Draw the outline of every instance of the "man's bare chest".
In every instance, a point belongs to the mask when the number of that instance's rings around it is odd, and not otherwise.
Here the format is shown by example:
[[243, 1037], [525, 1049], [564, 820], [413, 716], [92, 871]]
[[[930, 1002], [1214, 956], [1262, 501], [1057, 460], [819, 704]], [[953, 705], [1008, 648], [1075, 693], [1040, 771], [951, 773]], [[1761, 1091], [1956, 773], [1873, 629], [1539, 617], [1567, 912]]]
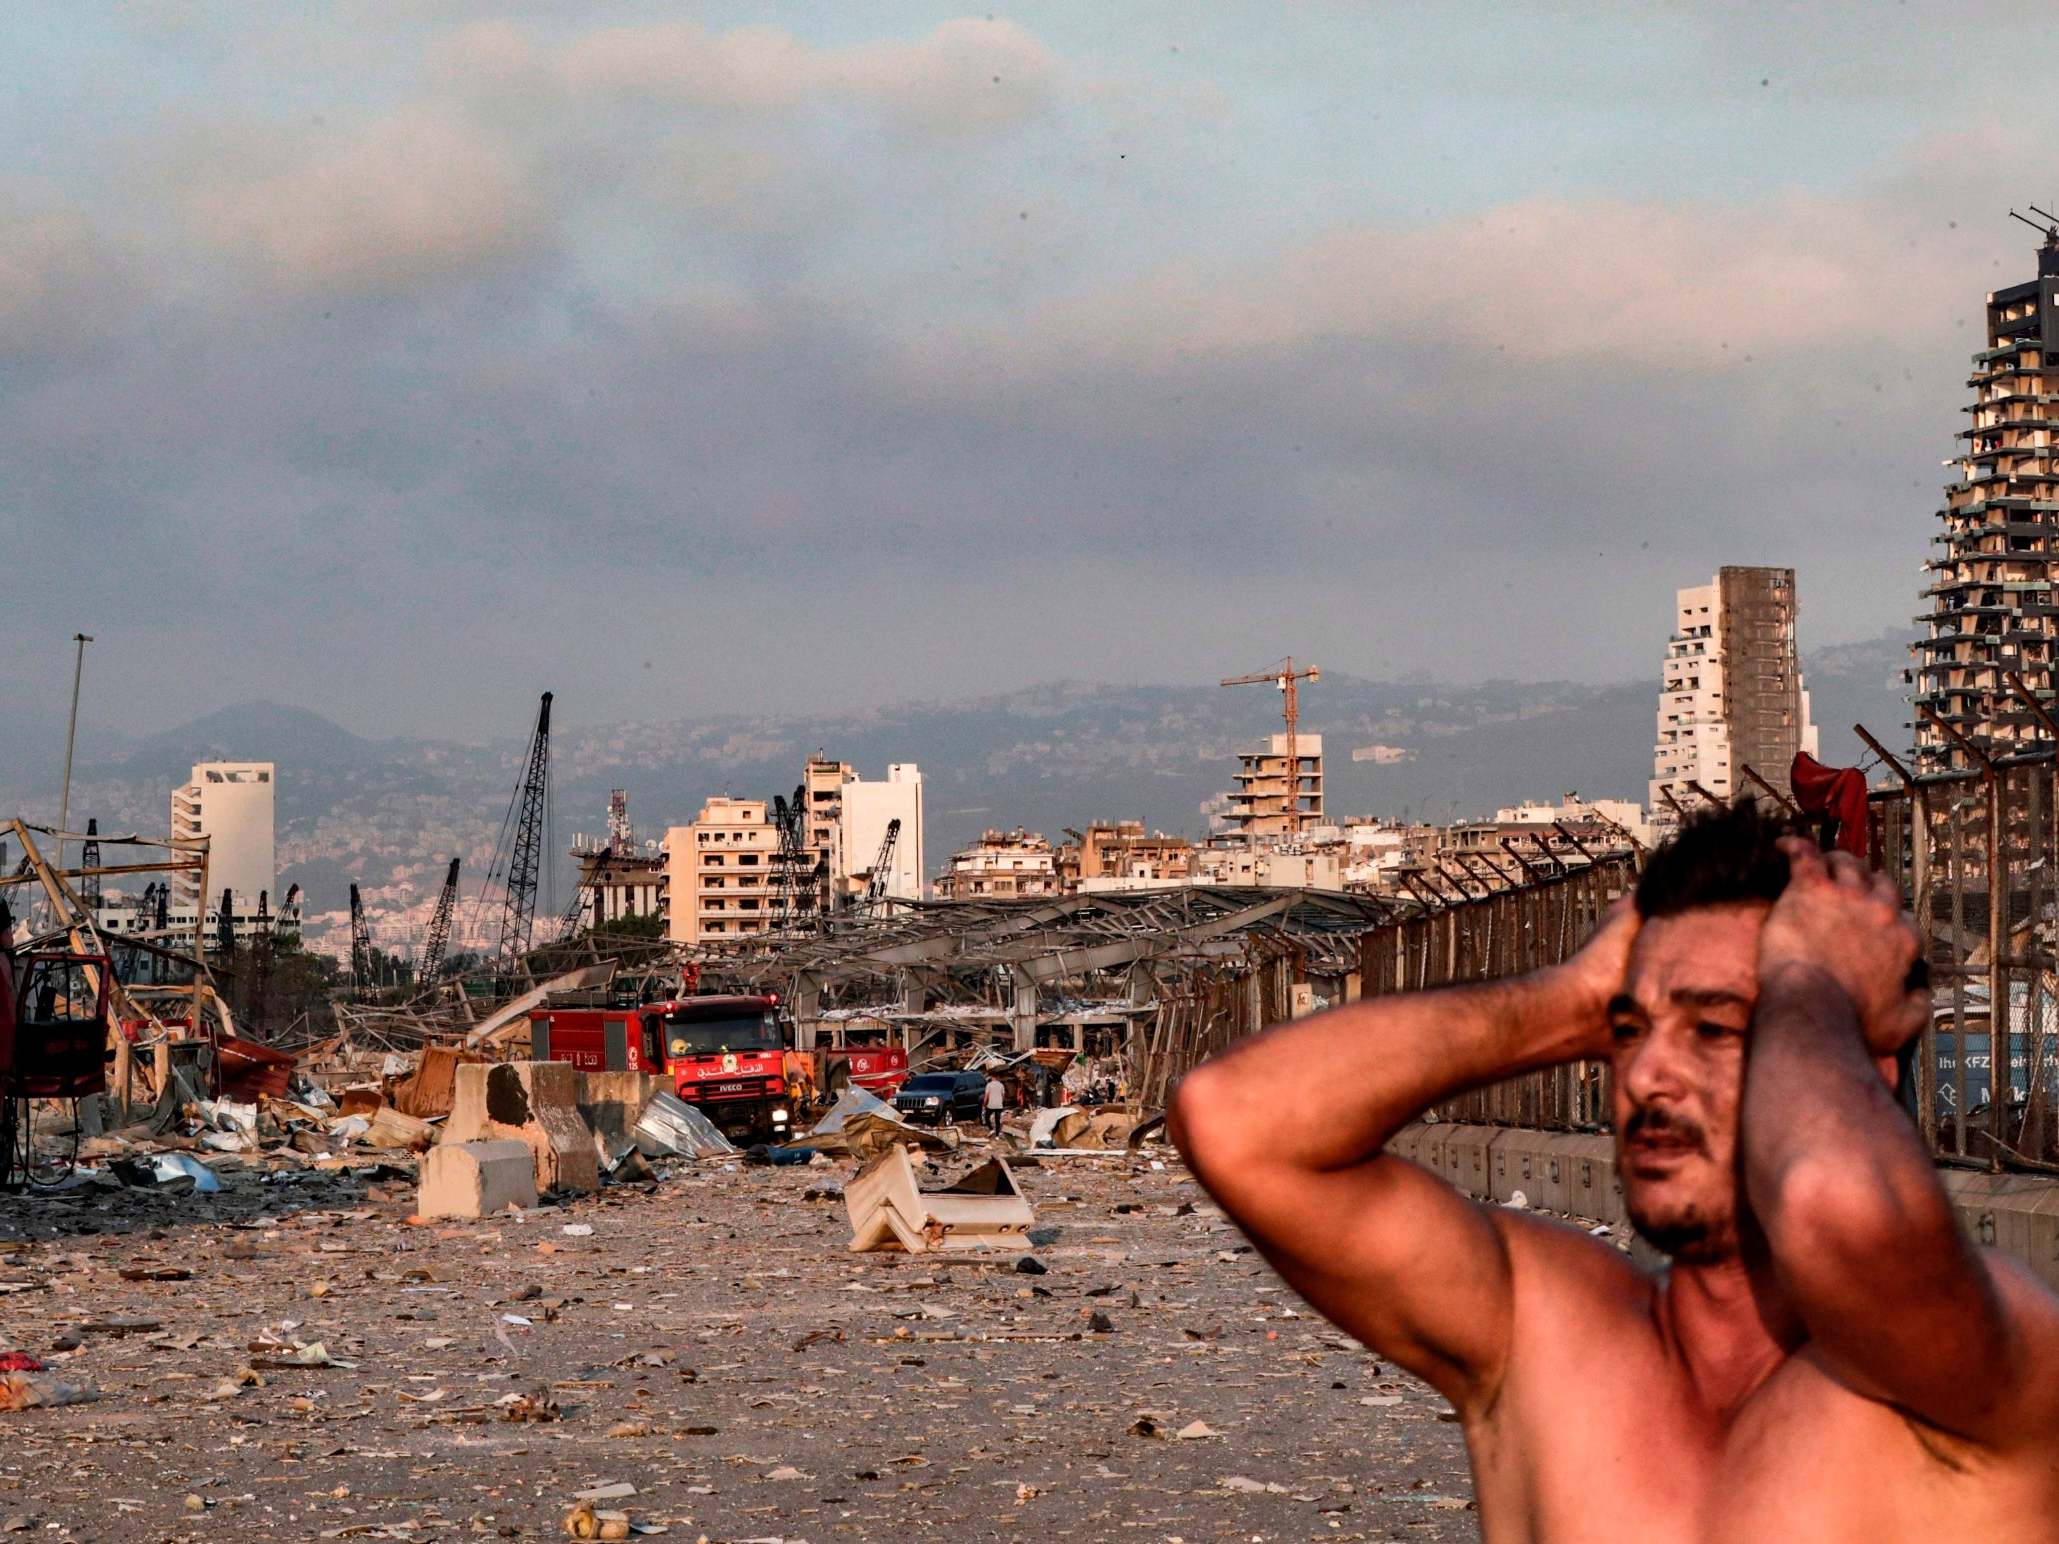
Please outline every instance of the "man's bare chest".
[[1942, 1440], [1927, 1443], [1920, 1431], [1889, 1407], [1859, 1397], [1800, 1356], [1781, 1364], [1729, 1412], [1712, 1409], [1664, 1357], [1619, 1356], [1585, 1369], [1514, 1369], [1493, 1412], [1470, 1435], [1486, 1539], [1595, 1540], [1632, 1538], [1700, 1544], [1774, 1538], [1885, 1541], [1958, 1536], [1970, 1512], [1989, 1511], [1981, 1474]]

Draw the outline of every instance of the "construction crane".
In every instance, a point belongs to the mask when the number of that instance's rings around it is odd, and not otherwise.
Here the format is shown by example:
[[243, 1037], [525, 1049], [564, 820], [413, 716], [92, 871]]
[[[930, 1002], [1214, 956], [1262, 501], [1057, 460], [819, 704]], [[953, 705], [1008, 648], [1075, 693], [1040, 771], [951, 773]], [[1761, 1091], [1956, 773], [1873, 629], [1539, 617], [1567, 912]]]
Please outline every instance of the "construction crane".
[[1296, 837], [1301, 829], [1301, 802], [1298, 745], [1298, 688], [1301, 681], [1315, 682], [1320, 680], [1320, 668], [1312, 666], [1297, 671], [1294, 659], [1290, 655], [1275, 669], [1223, 679], [1219, 684], [1224, 687], [1246, 684], [1270, 684], [1282, 693], [1285, 736], [1286, 787], [1284, 805], [1287, 835]]
[[882, 842], [873, 863], [864, 895], [865, 910], [878, 911], [884, 907], [891, 866], [901, 827], [900, 818], [892, 818], [887, 824]]
[[[545, 825], [548, 807], [550, 718], [553, 693], [544, 692], [521, 778], [517, 785], [501, 830], [504, 841], [512, 829], [512, 844], [506, 848], [505, 897], [499, 934], [490, 971], [497, 982], [508, 982], [522, 974], [532, 941], [539, 875], [544, 859]], [[488, 881], [495, 877], [489, 868]]]
[[351, 972], [354, 999], [364, 1001], [371, 989], [371, 949], [368, 926], [358, 884], [352, 883], [349, 888], [349, 904], [351, 951]]
[[[148, 935], [152, 932], [158, 883], [150, 880], [132, 903], [133, 917], [130, 926], [131, 932]], [[122, 977], [125, 983], [132, 981], [142, 984], [153, 984], [158, 980], [159, 964], [157, 957], [148, 952], [132, 952], [134, 961], [127, 966], [127, 974]]]
[[[576, 937], [587, 912], [587, 888], [582, 877], [575, 877], [570, 899], [558, 923], [555, 937], [557, 942], [568, 942]], [[598, 886], [595, 890], [595, 914], [598, 918]]]
[[459, 882], [460, 858], [453, 857], [429, 925], [423, 954], [416, 972], [416, 988], [421, 989], [432, 985], [441, 971], [448, 946]]

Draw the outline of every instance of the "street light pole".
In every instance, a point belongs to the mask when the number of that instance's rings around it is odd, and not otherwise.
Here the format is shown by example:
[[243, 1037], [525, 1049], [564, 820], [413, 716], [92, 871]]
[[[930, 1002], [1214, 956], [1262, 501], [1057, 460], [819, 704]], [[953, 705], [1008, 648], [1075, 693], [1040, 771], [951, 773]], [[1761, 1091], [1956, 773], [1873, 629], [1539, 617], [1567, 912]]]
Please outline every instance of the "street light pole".
[[63, 832], [68, 829], [69, 786], [71, 779], [77, 715], [82, 675], [84, 646], [93, 640], [92, 636], [79, 633], [74, 636], [76, 647], [75, 674], [67, 736], [67, 743], [58, 826], [60, 834], [58, 841], [58, 869], [64, 868]]

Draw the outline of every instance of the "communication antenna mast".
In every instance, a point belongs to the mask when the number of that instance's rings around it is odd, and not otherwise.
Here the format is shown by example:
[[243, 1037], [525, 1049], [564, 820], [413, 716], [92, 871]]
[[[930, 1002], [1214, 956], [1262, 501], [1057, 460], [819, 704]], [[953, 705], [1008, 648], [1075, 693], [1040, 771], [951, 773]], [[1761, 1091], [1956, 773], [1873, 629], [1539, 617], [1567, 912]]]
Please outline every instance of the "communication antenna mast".
[[608, 841], [609, 855], [615, 857], [626, 857], [634, 854], [634, 833], [629, 819], [626, 789], [611, 789], [609, 801], [608, 826], [609, 837]]

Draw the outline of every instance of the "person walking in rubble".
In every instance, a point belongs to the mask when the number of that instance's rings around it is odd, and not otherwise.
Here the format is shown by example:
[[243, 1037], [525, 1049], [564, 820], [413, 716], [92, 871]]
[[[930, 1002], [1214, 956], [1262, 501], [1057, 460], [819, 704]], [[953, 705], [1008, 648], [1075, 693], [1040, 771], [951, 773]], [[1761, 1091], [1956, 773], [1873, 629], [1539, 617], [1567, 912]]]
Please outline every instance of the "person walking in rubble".
[[[16, 1019], [16, 993], [13, 956], [14, 948], [14, 919], [8, 902], [0, 897], [0, 1066], [11, 1067], [15, 1065]], [[0, 1097], [9, 1097], [5, 1092], [0, 1092]]]
[[1001, 1135], [1003, 1114], [1007, 1094], [1006, 1087], [995, 1070], [990, 1070], [983, 1090], [982, 1103], [982, 1121], [988, 1132], [997, 1138]]
[[[1843, 852], [1824, 854], [1747, 805], [1691, 819], [1573, 959], [1523, 978], [1367, 999], [1260, 1034], [1193, 1071], [1172, 1101], [1172, 1133], [1200, 1179], [1295, 1289], [1347, 1331], [1445, 1394], [1465, 1427], [1485, 1540], [1868, 1541], [2059, 1538], [2059, 1301], [2024, 1264], [1969, 1243], [1914, 1125], [1894, 1097], [1931, 1006], [1914, 970], [1921, 942], [1892, 881]], [[1630, 1222], [1672, 1262], [1656, 1275], [1578, 1229], [1467, 1197], [1383, 1147], [1406, 1124], [1443, 1100], [1520, 1073], [1589, 1059], [1609, 1062], [1618, 1170]]]

